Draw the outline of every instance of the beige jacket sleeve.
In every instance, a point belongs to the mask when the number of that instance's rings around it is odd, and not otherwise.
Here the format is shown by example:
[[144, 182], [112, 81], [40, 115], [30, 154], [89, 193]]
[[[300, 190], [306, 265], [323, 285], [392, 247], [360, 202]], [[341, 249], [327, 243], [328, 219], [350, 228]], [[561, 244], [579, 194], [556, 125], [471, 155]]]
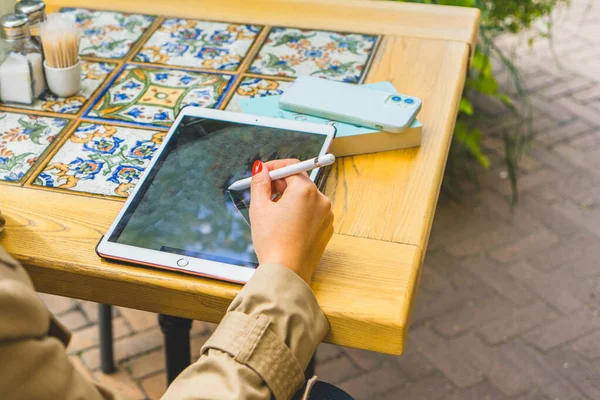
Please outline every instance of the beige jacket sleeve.
[[[235, 299], [215, 332], [202, 348], [200, 358], [180, 375], [169, 388], [163, 398], [168, 400], [191, 399], [270, 399], [273, 395], [277, 400], [290, 398], [304, 383], [304, 371], [316, 349], [328, 331], [329, 325], [309, 286], [293, 272], [278, 264], [266, 264], [261, 266]], [[120, 398], [105, 388], [90, 381], [75, 370], [64, 351], [70, 336], [53, 318], [35, 292], [31, 281], [23, 268], [0, 247], [0, 361], [0, 391], [2, 399], [62, 399], [115, 400]], [[0, 212], [0, 232], [5, 222]]]
[[227, 313], [211, 337], [202, 348], [200, 358], [183, 372], [171, 385], [164, 396], [163, 400], [188, 399], [270, 399], [272, 393], [276, 400], [289, 399], [304, 383], [304, 372], [317, 347], [329, 330], [329, 325], [310, 287], [292, 271], [278, 264], [262, 264], [230, 305]]

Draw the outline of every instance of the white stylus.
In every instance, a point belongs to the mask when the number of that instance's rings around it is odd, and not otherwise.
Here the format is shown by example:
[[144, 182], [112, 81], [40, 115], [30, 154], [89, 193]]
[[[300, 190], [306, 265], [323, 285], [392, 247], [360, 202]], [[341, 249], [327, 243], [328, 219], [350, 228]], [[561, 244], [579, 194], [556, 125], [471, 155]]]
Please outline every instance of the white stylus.
[[[335, 156], [332, 154], [328, 154], [318, 157], [271, 171], [269, 174], [272, 180], [282, 179], [299, 173], [308, 171], [317, 168], [330, 165], [335, 162]], [[251, 185], [251, 176], [237, 181], [230, 185], [228, 189], [231, 190], [243, 190], [248, 189]]]

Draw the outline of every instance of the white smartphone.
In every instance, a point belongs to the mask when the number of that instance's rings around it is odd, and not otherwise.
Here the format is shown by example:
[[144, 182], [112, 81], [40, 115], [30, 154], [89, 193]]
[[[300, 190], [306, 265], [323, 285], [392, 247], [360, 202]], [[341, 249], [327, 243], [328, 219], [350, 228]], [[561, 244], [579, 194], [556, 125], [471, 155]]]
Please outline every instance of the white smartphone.
[[318, 78], [305, 76], [299, 78], [288, 88], [284, 92], [278, 101], [281, 109], [307, 114], [388, 132], [397, 133], [401, 132], [412, 124], [422, 105], [421, 100], [415, 97], [399, 94], [394, 94], [384, 91]]

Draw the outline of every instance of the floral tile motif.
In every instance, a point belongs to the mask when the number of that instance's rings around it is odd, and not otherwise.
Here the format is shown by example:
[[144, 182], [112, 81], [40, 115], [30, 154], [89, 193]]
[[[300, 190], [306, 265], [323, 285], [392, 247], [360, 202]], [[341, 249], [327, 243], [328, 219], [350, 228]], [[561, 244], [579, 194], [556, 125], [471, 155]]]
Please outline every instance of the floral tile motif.
[[114, 119], [137, 123], [169, 126], [182, 107], [187, 105], [211, 108], [217, 107], [233, 76], [168, 69], [158, 69], [129, 65], [122, 71], [117, 79], [112, 85], [97, 101], [86, 116], [107, 119]]
[[242, 110], [239, 104], [239, 99], [245, 97], [249, 98], [260, 97], [264, 97], [272, 95], [281, 95], [285, 89], [289, 87], [294, 82], [283, 81], [270, 79], [250, 77], [243, 78], [226, 107], [226, 110], [231, 111], [241, 112]]
[[44, 151], [63, 129], [69, 121], [61, 118], [41, 117], [17, 113], [0, 112], [0, 180], [19, 182]]
[[117, 64], [100, 62], [83, 61], [81, 75], [81, 90], [75, 95], [65, 98], [57, 96], [48, 90], [44, 93], [31, 105], [10, 103], [6, 105], [13, 107], [66, 114], [76, 114], [115, 68]]
[[153, 131], [105, 125], [86, 123], [81, 123], [67, 141], [53, 157], [45, 168], [35, 179], [34, 185], [60, 188], [83, 192], [114, 196], [127, 197], [131, 192], [155, 152], [160, 146], [166, 133]]
[[80, 48], [80, 55], [102, 58], [119, 59], [123, 58], [129, 51], [132, 46], [152, 23], [156, 17], [144, 15], [138, 15], [116, 12], [101, 11], [73, 8], [63, 8], [60, 12], [73, 19], [81, 30], [82, 34]]
[[135, 57], [135, 61], [157, 63], [178, 66], [204, 68], [233, 71], [237, 69], [262, 28], [262, 26], [233, 24], [170, 18], [164, 21], [160, 28], [154, 33]]
[[264, 44], [250, 67], [250, 72], [258, 74], [294, 77], [309, 75], [352, 83], [360, 83], [364, 71], [368, 63], [377, 40], [377, 36], [313, 30], [305, 30], [279, 27], [272, 29]]

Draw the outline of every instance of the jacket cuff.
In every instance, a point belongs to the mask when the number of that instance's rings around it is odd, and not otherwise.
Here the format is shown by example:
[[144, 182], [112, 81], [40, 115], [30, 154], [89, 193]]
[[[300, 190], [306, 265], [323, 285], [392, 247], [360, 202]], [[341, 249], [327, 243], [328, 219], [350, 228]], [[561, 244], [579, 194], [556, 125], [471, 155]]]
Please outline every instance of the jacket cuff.
[[269, 388], [276, 399], [289, 399], [304, 382], [304, 373], [300, 365], [287, 346], [269, 328], [270, 322], [268, 318], [263, 315], [255, 318], [240, 312], [234, 311], [227, 313], [211, 337], [202, 347], [201, 355], [210, 349], [216, 349], [229, 354], [236, 361], [252, 369], [259, 375]]
[[[317, 347], [329, 331], [329, 324], [311, 289], [297, 274], [282, 265], [274, 263], [261, 264], [254, 275], [232, 302], [225, 317], [215, 332], [203, 348], [203, 353], [210, 348], [216, 348], [227, 353], [252, 368], [264, 379], [276, 398], [289, 397], [301, 386], [304, 380], [304, 372]], [[286, 382], [292, 383], [289, 387]]]
[[259, 266], [254, 275], [241, 291], [231, 304], [228, 311], [237, 311], [253, 316], [263, 315], [269, 318], [271, 322], [270, 328], [290, 349], [304, 370], [307, 366], [316, 349], [325, 337], [329, 330], [329, 323], [319, 305], [310, 286], [295, 273], [283, 265], [275, 263], [267, 263]]

